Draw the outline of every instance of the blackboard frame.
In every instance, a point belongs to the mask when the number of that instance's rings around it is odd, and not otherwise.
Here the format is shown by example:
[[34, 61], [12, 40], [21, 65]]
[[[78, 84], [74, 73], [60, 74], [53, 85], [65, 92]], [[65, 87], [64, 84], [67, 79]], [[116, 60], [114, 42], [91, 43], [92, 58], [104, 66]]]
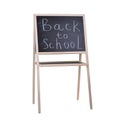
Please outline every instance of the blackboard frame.
[[85, 51], [73, 51], [59, 52], [39, 52], [39, 50], [37, 51], [36, 52], [40, 55], [57, 54], [86, 54], [87, 50], [87, 39], [86, 35], [87, 37], [86, 32], [86, 28], [85, 19], [85, 15], [83, 14], [34, 14], [35, 28], [34, 32], [35, 30], [35, 36], [36, 46], [38, 49], [38, 38], [37, 23], [37, 16], [44, 16], [42, 17], [47, 16], [56, 16], [54, 17], [59, 16], [67, 16], [65, 17], [69, 16], [73, 17], [71, 16], [76, 17], [83, 17], [83, 26], [84, 32], [85, 46]]

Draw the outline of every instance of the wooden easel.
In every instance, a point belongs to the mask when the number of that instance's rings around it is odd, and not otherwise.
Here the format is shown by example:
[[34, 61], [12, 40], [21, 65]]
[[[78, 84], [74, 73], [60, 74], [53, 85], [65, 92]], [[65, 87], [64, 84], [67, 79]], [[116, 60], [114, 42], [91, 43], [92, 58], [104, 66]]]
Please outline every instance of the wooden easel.
[[[40, 95], [40, 82], [39, 67], [43, 67], [58, 66], [78, 66], [78, 78], [77, 93], [77, 100], [79, 100], [80, 83], [81, 65], [82, 66], [86, 66], [87, 70], [88, 84], [89, 100], [90, 105], [90, 109], [92, 109], [92, 101], [91, 88], [90, 77], [89, 62], [88, 55], [87, 42], [86, 33], [85, 18], [83, 14], [84, 24], [85, 40], [85, 45], [86, 51], [84, 52], [75, 52], [75, 54], [79, 54], [79, 61], [72, 61], [60, 62], [62, 61], [58, 62], [39, 62], [39, 55], [41, 54], [38, 49], [38, 41], [37, 30], [36, 15], [34, 15], [34, 33], [33, 48], [33, 104], [35, 104], [35, 64], [37, 67], [37, 86], [38, 102], [38, 113], [41, 113]], [[82, 60], [82, 54], [85, 54], [86, 58], [86, 63], [84, 63], [80, 60]], [[65, 54], [68, 52], [64, 52]], [[70, 53], [69, 51], [68, 53]], [[71, 53], [73, 53], [72, 51]]]

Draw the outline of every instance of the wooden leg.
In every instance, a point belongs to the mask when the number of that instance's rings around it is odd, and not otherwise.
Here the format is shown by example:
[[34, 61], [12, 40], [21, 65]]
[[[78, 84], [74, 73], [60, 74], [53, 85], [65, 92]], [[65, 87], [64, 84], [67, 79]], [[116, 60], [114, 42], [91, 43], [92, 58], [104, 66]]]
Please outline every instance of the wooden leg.
[[33, 81], [33, 100], [32, 101], [34, 105], [35, 103], [35, 56], [36, 58], [35, 53], [35, 41], [33, 37], [33, 79], [32, 77]]
[[33, 104], [35, 104], [35, 54], [33, 54]]
[[34, 48], [35, 51], [33, 52], [36, 52], [36, 56], [37, 68], [37, 85], [38, 99], [38, 113], [41, 113], [41, 109], [40, 100], [40, 85], [39, 72], [39, 56], [38, 52], [39, 52], [38, 46], [38, 42], [37, 39], [38, 41], [37, 32], [37, 25], [36, 20], [37, 22], [36, 18], [37, 18], [35, 14], [34, 17], [34, 42], [35, 46], [34, 44], [35, 50]]
[[[78, 69], [78, 78], [77, 91], [77, 100], [79, 100], [80, 88], [80, 80], [81, 70], [81, 66], [79, 66]], [[79, 54], [79, 60], [81, 63], [82, 55], [82, 54]]]
[[88, 87], [89, 97], [90, 109], [94, 108], [93, 107], [92, 104], [92, 100], [91, 89], [90, 76], [89, 65], [87, 65], [87, 70], [88, 82]]
[[39, 61], [38, 63], [39, 60], [37, 55], [37, 83], [38, 95], [38, 113], [41, 113], [41, 109], [40, 100], [40, 85], [39, 72]]

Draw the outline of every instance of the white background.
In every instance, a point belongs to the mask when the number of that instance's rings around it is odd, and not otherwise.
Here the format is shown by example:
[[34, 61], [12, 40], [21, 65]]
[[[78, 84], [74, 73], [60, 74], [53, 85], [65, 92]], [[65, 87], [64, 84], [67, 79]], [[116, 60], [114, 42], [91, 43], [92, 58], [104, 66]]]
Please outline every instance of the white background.
[[[119, 55], [120, 47], [120, 32], [120, 15], [119, 13], [120, 9], [119, 0], [4, 0], [0, 2], [0, 119], [3, 120], [67, 120], [107, 120], [120, 120], [120, 114], [119, 116], [120, 106], [120, 61], [120, 53]], [[35, 105], [32, 104], [32, 65], [33, 31], [33, 13], [59, 13], [63, 14], [66, 13], [85, 14], [86, 16], [87, 33], [89, 54], [90, 68], [92, 89], [93, 103], [93, 108], [92, 112], [89, 108], [88, 94], [87, 83], [86, 70], [83, 66], [81, 80], [81, 90], [80, 99], [78, 102], [76, 99], [77, 81], [78, 67], [67, 67], [45, 68], [40, 68], [41, 92], [41, 101], [42, 113], [40, 114], [37, 113], [37, 101]], [[77, 56], [68, 56], [71, 58], [77, 58]], [[62, 55], [61, 58], [65, 58]]]

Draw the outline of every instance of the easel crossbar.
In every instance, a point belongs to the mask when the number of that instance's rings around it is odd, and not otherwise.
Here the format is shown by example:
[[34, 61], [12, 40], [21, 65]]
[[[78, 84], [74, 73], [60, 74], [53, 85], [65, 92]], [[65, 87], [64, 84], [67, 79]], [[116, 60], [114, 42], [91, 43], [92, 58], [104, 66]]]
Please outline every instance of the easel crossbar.
[[[39, 66], [44, 67], [51, 67], [54, 66], [52, 67], [57, 66], [87, 66], [87, 63], [76, 61], [58, 61], [56, 62], [39, 62]], [[37, 62], [34, 63], [37, 64]]]

